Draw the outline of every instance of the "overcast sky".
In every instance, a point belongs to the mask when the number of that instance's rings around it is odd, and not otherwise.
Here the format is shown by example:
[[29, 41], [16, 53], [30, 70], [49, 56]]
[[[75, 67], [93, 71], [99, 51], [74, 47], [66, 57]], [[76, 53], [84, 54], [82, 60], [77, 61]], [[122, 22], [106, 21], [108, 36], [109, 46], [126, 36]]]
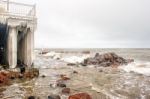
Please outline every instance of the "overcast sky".
[[[150, 47], [150, 0], [22, 0], [27, 3], [31, 3], [36, 2], [37, 4], [37, 9], [38, 25], [37, 29], [35, 33], [35, 47], [39, 47], [62, 48], [78, 48], [101, 48], [124, 47]], [[21, 2], [19, 0], [14, 0], [17, 1]]]

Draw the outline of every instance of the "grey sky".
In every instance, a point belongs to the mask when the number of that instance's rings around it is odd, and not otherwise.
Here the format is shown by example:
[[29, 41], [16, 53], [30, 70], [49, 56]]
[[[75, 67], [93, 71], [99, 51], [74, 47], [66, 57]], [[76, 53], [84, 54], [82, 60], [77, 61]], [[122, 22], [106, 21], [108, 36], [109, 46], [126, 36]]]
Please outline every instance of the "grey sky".
[[[28, 0], [28, 4], [29, 3], [37, 2], [37, 7], [38, 25], [37, 30], [35, 34], [35, 47], [51, 47], [55, 48], [68, 47], [66, 48], [73, 47], [78, 47], [82, 48], [87, 47], [97, 47], [95, 48], [103, 47], [107, 47], [105, 48], [112, 47], [150, 47], [150, 38], [149, 40], [150, 34], [150, 0], [32, 0]], [[17, 1], [21, 0], [14, 0]]]

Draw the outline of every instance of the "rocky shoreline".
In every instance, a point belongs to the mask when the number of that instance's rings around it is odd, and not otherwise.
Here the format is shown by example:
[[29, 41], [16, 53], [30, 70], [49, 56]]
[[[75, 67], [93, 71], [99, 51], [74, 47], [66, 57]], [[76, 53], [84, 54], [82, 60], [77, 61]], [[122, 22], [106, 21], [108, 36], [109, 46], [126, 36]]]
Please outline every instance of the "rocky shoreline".
[[[71, 77], [73, 76], [74, 77], [78, 76], [77, 77], [81, 74], [81, 71], [75, 70], [73, 70], [71, 74], [72, 76], [70, 76], [69, 76], [64, 73], [57, 75], [57, 78], [55, 83], [51, 83], [49, 84], [49, 88], [56, 89], [60, 89], [60, 93], [59, 94], [49, 93], [51, 94], [47, 95], [47, 99], [94, 99], [96, 98], [92, 98], [92, 95], [86, 91], [78, 92], [73, 92], [76, 91], [69, 86], [71, 85], [67, 83], [70, 82], [71, 82], [73, 78]], [[104, 67], [100, 69], [97, 69], [98, 72], [102, 74], [109, 74], [109, 70], [110, 68], [110, 73], [112, 73], [114, 71], [115, 73], [118, 72], [116, 69], [115, 70], [111, 69], [115, 67], [116, 68], [119, 66], [128, 64], [134, 61], [133, 59], [125, 59], [121, 57], [114, 53], [106, 53], [102, 54], [96, 53], [94, 57], [89, 57], [85, 59], [80, 63], [76, 63], [75, 65], [79, 65], [83, 66], [81, 67], [89, 68], [85, 66], [93, 65], [97, 67]], [[15, 79], [21, 79], [19, 80], [26, 79], [24, 80], [28, 79], [30, 80], [36, 77], [44, 80], [45, 78], [48, 79], [47, 75], [42, 74], [44, 75], [39, 76], [39, 70], [37, 69], [28, 69], [30, 70], [26, 70], [26, 72], [22, 73], [19, 71], [19, 72], [12, 70], [14, 71], [6, 70], [2, 70], [0, 73], [0, 84], [3, 86], [8, 84], [5, 82], [9, 82]], [[41, 98], [37, 95], [31, 95], [25, 98], [26, 99], [44, 99], [42, 98]], [[95, 88], [91, 86], [93, 85], [88, 85], [84, 88], [89, 87], [90, 87]], [[47, 53], [42, 53], [42, 55], [46, 54]], [[65, 96], [65, 98], [62, 98], [62, 96]], [[73, 65], [69, 67], [75, 66]], [[109, 69], [108, 69], [106, 68], [110, 67]], [[61, 59], [56, 59], [59, 60]], [[2, 89], [1, 92], [3, 91]], [[79, 87], [78, 85], [77, 87]], [[107, 98], [109, 99], [109, 97]]]

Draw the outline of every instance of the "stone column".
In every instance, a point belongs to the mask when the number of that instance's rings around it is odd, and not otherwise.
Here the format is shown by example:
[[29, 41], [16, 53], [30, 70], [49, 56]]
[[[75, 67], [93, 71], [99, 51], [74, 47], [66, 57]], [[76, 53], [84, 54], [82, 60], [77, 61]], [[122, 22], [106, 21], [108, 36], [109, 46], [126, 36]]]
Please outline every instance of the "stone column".
[[7, 52], [8, 50], [7, 54], [8, 62], [10, 68], [15, 68], [17, 64], [17, 28], [14, 26], [10, 26], [9, 29], [8, 39], [7, 46]]
[[30, 67], [33, 63], [34, 53], [34, 34], [30, 28], [29, 29], [28, 27], [27, 32], [24, 38], [24, 48], [23, 46], [24, 50], [24, 64]]

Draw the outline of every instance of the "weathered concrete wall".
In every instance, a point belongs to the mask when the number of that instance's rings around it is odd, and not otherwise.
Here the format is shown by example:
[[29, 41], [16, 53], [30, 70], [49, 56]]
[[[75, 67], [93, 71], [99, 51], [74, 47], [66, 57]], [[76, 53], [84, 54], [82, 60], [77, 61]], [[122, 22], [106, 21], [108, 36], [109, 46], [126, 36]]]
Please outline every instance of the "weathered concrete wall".
[[[16, 67], [18, 62], [22, 62], [23, 63], [27, 66], [31, 66], [33, 64], [34, 52], [34, 33], [32, 29], [33, 28], [27, 27], [25, 27], [13, 25], [7, 25], [9, 26], [2, 24], [4, 25], [0, 24], [0, 47], [4, 48], [5, 52], [6, 53], [2, 53], [0, 50], [0, 58], [3, 59], [5, 59], [5, 64], [8, 64], [10, 68], [14, 68]], [[1, 57], [2, 56], [8, 56], [5, 58], [6, 57]], [[1, 65], [1, 60], [0, 63]]]

